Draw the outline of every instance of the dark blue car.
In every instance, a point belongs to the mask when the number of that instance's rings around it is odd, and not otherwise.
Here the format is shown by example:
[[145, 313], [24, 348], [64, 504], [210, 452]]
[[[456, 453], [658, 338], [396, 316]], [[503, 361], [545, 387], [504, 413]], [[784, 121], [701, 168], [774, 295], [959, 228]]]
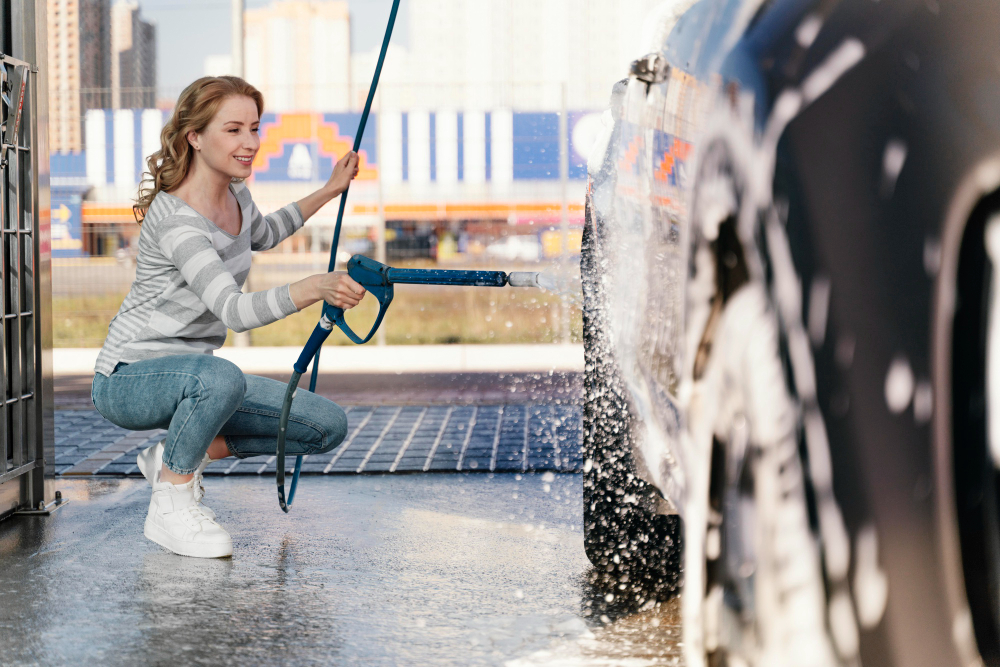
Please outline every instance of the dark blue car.
[[603, 136], [592, 157], [582, 261], [586, 364], [584, 520], [587, 552], [599, 576], [640, 601], [670, 594], [682, 584], [686, 665], [959, 666], [1000, 664], [1000, 276], [1000, 31], [1000, 2], [992, 0], [671, 0], [653, 14], [628, 77], [615, 86]]

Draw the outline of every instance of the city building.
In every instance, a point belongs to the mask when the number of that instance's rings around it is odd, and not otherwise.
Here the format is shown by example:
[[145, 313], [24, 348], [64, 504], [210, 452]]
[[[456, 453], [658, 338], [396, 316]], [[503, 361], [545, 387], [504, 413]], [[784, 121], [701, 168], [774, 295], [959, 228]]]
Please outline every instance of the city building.
[[81, 80], [80, 8], [78, 0], [48, 0], [47, 6], [48, 20], [48, 34], [49, 144], [51, 152], [64, 153], [82, 151]]
[[83, 149], [83, 117], [87, 109], [102, 109], [111, 107], [111, 0], [47, 0], [48, 29], [49, 142], [51, 151], [57, 153], [76, 153]]
[[156, 27], [141, 19], [139, 5], [135, 0], [119, 0], [111, 6], [111, 107], [117, 109], [140, 108], [152, 108], [156, 106]]
[[347, 1], [290, 0], [259, 8], [245, 10], [245, 77], [264, 93], [266, 110], [278, 112], [294, 110], [337, 112], [349, 110], [351, 106], [350, 93], [351, 56], [350, 43], [350, 20]]
[[83, 114], [89, 109], [111, 108], [111, 89], [112, 85], [111, 72], [112, 53], [111, 44], [111, 0], [64, 0], [68, 2], [76, 2], [80, 5], [79, 20], [80, 67], [80, 107]]
[[[514, 234], [537, 236], [549, 253], [543, 236], [564, 221], [578, 231], [582, 221], [587, 157], [601, 126], [613, 83], [627, 74], [630, 61], [642, 56], [648, 39], [633, 28], [658, 0], [410, 0], [409, 37], [390, 45], [375, 107], [360, 149], [362, 170], [353, 188], [344, 228], [363, 236], [380, 225], [405, 231], [415, 224], [425, 233]], [[245, 11], [245, 75], [266, 96], [260, 130], [261, 143], [251, 183], [256, 202], [266, 212], [306, 195], [328, 177], [334, 163], [351, 146], [376, 62], [377, 50], [351, 54], [349, 9], [345, 1], [287, 0]], [[131, 206], [145, 157], [156, 150], [169, 109], [137, 109], [111, 106], [86, 111], [85, 159], [65, 163], [65, 177], [81, 178], [89, 188], [77, 216], [83, 252], [99, 254], [128, 243], [136, 231]], [[336, 206], [312, 216], [307, 232], [299, 235], [315, 250], [336, 220]], [[233, 70], [231, 55], [206, 56], [203, 73], [217, 75]]]
[[600, 108], [607, 104], [612, 83], [625, 75], [630, 62], [643, 54], [634, 52], [643, 41], [635, 28], [660, 0], [434, 0], [411, 0], [409, 15], [409, 58], [405, 79], [410, 90], [397, 94], [410, 108], [455, 108], [472, 109], [509, 108], [530, 111], [557, 111], [561, 108]]
[[234, 74], [233, 59], [231, 54], [208, 55], [204, 60], [203, 71], [203, 76], [221, 76]]

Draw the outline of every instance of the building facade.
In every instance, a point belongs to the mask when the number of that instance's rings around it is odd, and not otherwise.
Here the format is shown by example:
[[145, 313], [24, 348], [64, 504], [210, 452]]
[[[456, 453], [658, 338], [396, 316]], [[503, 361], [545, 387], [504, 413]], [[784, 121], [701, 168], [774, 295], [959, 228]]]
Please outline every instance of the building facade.
[[111, 108], [155, 108], [156, 86], [156, 27], [141, 19], [139, 5], [135, 0], [117, 1], [111, 8]]
[[636, 30], [660, 0], [430, 0], [410, 0], [409, 51], [401, 91], [383, 93], [404, 108], [453, 108], [476, 109], [505, 108], [528, 111], [557, 111], [561, 108], [599, 108], [607, 105], [612, 84], [627, 74], [629, 63], [642, 55], [643, 36]]
[[84, 118], [88, 109], [151, 107], [155, 105], [155, 27], [139, 18], [138, 4], [131, 2], [112, 4], [111, 0], [47, 0], [49, 95], [50, 100], [49, 133], [51, 151], [55, 153], [77, 153], [85, 148]]
[[347, 111], [350, 107], [351, 53], [348, 3], [344, 1], [290, 0], [260, 8], [247, 10], [245, 14], [245, 75], [264, 95], [266, 108], [270, 111], [281, 112], [295, 110]]
[[51, 151], [60, 153], [79, 152], [82, 148], [81, 81], [80, 8], [78, 0], [47, 0], [48, 24], [47, 28], [49, 48], [47, 55], [49, 81], [49, 143]]
[[80, 105], [82, 114], [89, 109], [101, 109], [111, 107], [111, 89], [112, 85], [111, 72], [111, 0], [64, 0], [68, 2], [78, 2], [80, 7], [79, 18], [80, 70]]

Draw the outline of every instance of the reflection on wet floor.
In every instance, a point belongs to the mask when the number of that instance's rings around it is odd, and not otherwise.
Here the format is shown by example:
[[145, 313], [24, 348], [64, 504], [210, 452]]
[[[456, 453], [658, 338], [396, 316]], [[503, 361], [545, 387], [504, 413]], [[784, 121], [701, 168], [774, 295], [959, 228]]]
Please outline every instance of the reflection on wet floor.
[[580, 476], [576, 475], [420, 475], [304, 479], [290, 516], [279, 511], [271, 479], [209, 479], [207, 501], [234, 536], [235, 556], [224, 560], [185, 559], [166, 552], [141, 536], [150, 491], [141, 479], [60, 480], [59, 486], [72, 503], [50, 518], [19, 518], [0, 523], [0, 664], [133, 664], [566, 665], [676, 665], [679, 660], [679, 608], [675, 600], [635, 611], [594, 587], [582, 545]]

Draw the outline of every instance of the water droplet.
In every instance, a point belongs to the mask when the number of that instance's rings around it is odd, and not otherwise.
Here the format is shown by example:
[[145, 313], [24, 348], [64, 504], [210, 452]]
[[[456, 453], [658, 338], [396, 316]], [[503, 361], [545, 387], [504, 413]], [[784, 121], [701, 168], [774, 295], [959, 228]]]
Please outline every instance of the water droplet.
[[913, 395], [915, 382], [912, 370], [906, 358], [900, 355], [893, 360], [886, 377], [885, 386], [885, 395], [888, 407], [895, 414], [902, 413], [908, 406]]

